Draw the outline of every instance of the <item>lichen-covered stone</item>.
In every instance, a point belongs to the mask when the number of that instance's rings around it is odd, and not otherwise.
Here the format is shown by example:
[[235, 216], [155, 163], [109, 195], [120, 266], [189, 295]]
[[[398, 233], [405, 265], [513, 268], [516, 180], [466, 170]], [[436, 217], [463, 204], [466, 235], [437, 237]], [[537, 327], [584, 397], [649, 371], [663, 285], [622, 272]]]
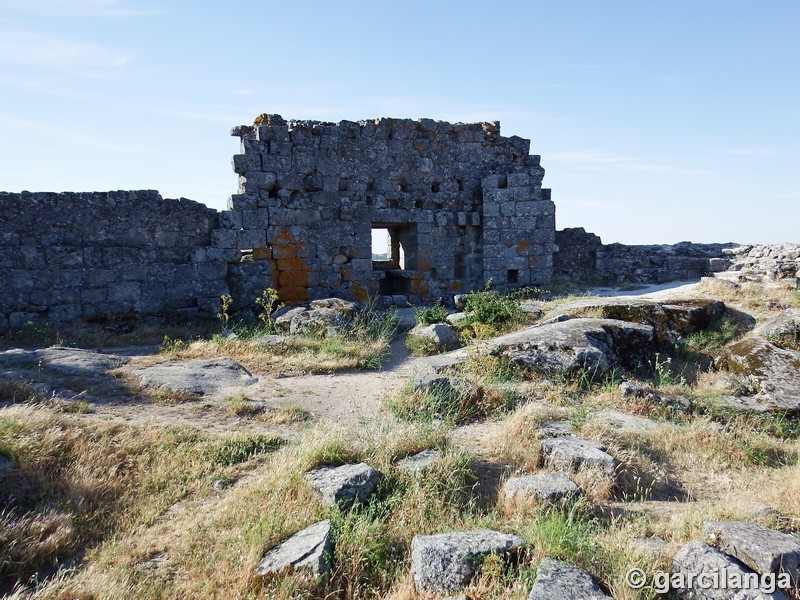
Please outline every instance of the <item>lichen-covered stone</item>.
[[541, 444], [545, 467], [557, 471], [563, 471], [571, 473], [582, 471], [592, 472], [608, 478], [614, 478], [619, 463], [615, 458], [606, 452], [606, 447], [598, 442], [572, 437], [561, 437], [542, 440]]
[[417, 590], [450, 593], [454, 592], [468, 584], [485, 558], [490, 554], [507, 554], [525, 546], [525, 541], [518, 536], [490, 530], [478, 530], [467, 532], [457, 532], [432, 535], [418, 535], [413, 538], [411, 551], [412, 575]]
[[754, 523], [735, 521], [708, 521], [703, 524], [703, 532], [708, 542], [722, 551], [732, 556], [760, 574], [770, 573], [787, 572], [794, 581], [798, 581], [798, 569], [800, 565], [800, 541], [797, 537], [779, 532]]
[[543, 558], [537, 568], [537, 576], [527, 600], [562, 600], [568, 598], [572, 598], [584, 600], [596, 600], [607, 599], [611, 598], [604, 593], [592, 576], [587, 572], [568, 563], [550, 558]]
[[540, 473], [540, 474], [516, 476], [508, 479], [501, 488], [501, 496], [507, 500], [533, 500], [553, 504], [575, 498], [580, 494], [580, 489], [565, 473]]
[[328, 519], [314, 524], [298, 532], [268, 552], [258, 564], [255, 571], [257, 575], [277, 574], [287, 570], [304, 571], [313, 576], [325, 575], [330, 570], [330, 560], [332, 551], [331, 532], [331, 523]]
[[672, 574], [682, 575], [687, 587], [672, 587], [672, 595], [681, 600], [788, 600], [787, 596], [780, 591], [769, 593], [757, 589], [733, 589], [725, 587], [716, 588], [708, 584], [702, 586], [696, 585], [688, 586], [690, 580], [694, 582], [703, 574], [710, 579], [716, 573], [724, 581], [744, 580], [755, 574], [735, 559], [715, 549], [701, 541], [695, 540], [682, 547], [674, 556], [672, 566]]
[[339, 505], [344, 508], [348, 507], [357, 502], [363, 504], [373, 491], [379, 480], [379, 473], [365, 462], [356, 464], [349, 464], [335, 467], [329, 466], [320, 467], [308, 472], [305, 476], [306, 480], [325, 506]]

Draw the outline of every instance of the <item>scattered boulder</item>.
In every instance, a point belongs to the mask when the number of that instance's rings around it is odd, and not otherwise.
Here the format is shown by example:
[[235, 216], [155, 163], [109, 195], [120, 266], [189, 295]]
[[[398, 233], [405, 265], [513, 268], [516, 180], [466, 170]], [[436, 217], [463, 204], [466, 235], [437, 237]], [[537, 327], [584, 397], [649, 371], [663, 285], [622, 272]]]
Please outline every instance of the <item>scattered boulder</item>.
[[290, 335], [308, 335], [324, 337], [329, 337], [334, 336], [343, 331], [349, 321], [348, 317], [337, 309], [331, 308], [317, 308], [297, 313], [291, 320], [289, 330]]
[[453, 298], [455, 307], [457, 311], [464, 311], [466, 307], [466, 300], [469, 294], [456, 294]]
[[743, 522], [706, 521], [703, 526], [703, 531], [709, 543], [742, 562], [748, 567], [761, 574], [787, 572], [794, 581], [798, 581], [798, 568], [800, 564], [800, 539], [753, 523]]
[[429, 591], [445, 593], [454, 592], [468, 584], [486, 557], [491, 554], [507, 554], [524, 546], [525, 542], [521, 537], [490, 530], [477, 530], [469, 532], [456, 532], [431, 535], [416, 535], [412, 541], [411, 558], [412, 563], [411, 570], [415, 585], [418, 591]]
[[557, 314], [573, 317], [589, 314], [596, 317], [643, 324], [654, 327], [655, 341], [659, 344], [674, 344], [690, 334], [708, 328], [711, 323], [725, 314], [727, 306], [720, 301], [702, 299], [672, 301], [665, 303], [641, 299], [619, 298], [612, 297], [595, 299], [577, 300], [557, 307]]
[[415, 376], [411, 385], [412, 391], [427, 394], [438, 394], [445, 395], [458, 394], [466, 391], [466, 382], [458, 378], [428, 373], [422, 373]]
[[397, 467], [406, 473], [414, 475], [425, 470], [443, 457], [442, 452], [435, 449], [427, 449], [401, 460], [396, 463]]
[[446, 320], [447, 324], [456, 325], [460, 322], [466, 320], [468, 317], [467, 313], [463, 312], [454, 312], [456, 313], [451, 313], [447, 315]]
[[545, 375], [582, 375], [599, 376], [614, 366], [635, 368], [652, 356], [654, 351], [652, 326], [609, 319], [581, 318], [535, 326], [496, 338], [486, 343], [490, 354], [502, 357], [514, 364]]
[[416, 326], [416, 308], [410, 307], [403, 308], [398, 308], [394, 311], [397, 317], [397, 326], [399, 331], [408, 331]]
[[800, 308], [790, 308], [783, 311], [774, 319], [757, 329], [754, 333], [776, 345], [782, 348], [789, 349], [795, 349], [800, 348]]
[[276, 311], [272, 315], [274, 324], [276, 329], [284, 333], [289, 333], [292, 321], [294, 317], [308, 311], [308, 308], [301, 306], [294, 306], [292, 307], [285, 307]]
[[437, 347], [441, 351], [451, 350], [458, 347], [459, 343], [454, 329], [451, 325], [443, 323], [435, 323], [437, 324], [425, 325], [420, 324], [414, 327], [408, 334], [431, 340]]
[[220, 393], [227, 389], [253, 385], [258, 381], [244, 367], [234, 360], [225, 358], [215, 359], [196, 359], [185, 361], [160, 364], [134, 369], [133, 373], [138, 379], [141, 387], [165, 389], [178, 392], [185, 392], [199, 396], [212, 396]]
[[[699, 575], [704, 574], [709, 579], [716, 573], [727, 581], [745, 581], [753, 577], [754, 573], [742, 565], [735, 559], [713, 548], [704, 542], [697, 540], [688, 543], [675, 554], [672, 565], [672, 575], [680, 574], [686, 582], [697, 582]], [[734, 590], [723, 587], [715, 589], [710, 585], [701, 586], [697, 585], [690, 587], [681, 588], [672, 587], [672, 592], [675, 597], [682, 600], [727, 600], [733, 598], [740, 600], [788, 600], [787, 596], [779, 591], [769, 593], [756, 589], [748, 589]]]
[[564, 473], [542, 473], [540, 474], [518, 476], [510, 478], [505, 482], [501, 490], [501, 496], [507, 500], [533, 500], [553, 504], [572, 499], [580, 495], [580, 488]]
[[758, 332], [752, 332], [747, 336], [735, 342], [728, 347], [727, 362], [729, 369], [736, 374], [747, 379], [749, 386], [755, 388], [754, 400], [774, 410], [796, 412], [800, 411], [800, 352], [779, 347], [760, 336]]
[[541, 440], [541, 444], [545, 467], [555, 471], [561, 471], [571, 473], [576, 473], [580, 471], [593, 471], [600, 475], [613, 478], [619, 463], [615, 458], [606, 452], [607, 448], [600, 443], [575, 437], [560, 437]]
[[582, 600], [601, 599], [607, 599], [611, 597], [604, 593], [591, 575], [587, 572], [568, 563], [550, 558], [544, 558], [539, 564], [537, 570], [537, 576], [527, 600], [562, 600], [566, 598], [578, 598]]
[[624, 398], [634, 398], [643, 399], [652, 404], [666, 406], [679, 411], [688, 410], [692, 410], [692, 403], [690, 399], [681, 395], [664, 393], [654, 389], [636, 383], [624, 381], [620, 384], [619, 389]]
[[574, 436], [575, 434], [574, 426], [567, 420], [559, 420], [561, 421], [550, 420], [542, 423], [536, 433], [537, 439], [546, 439], [562, 437]]
[[255, 571], [257, 575], [277, 574], [287, 569], [306, 572], [314, 577], [324, 575], [330, 570], [330, 556], [332, 551], [331, 534], [331, 523], [328, 519], [314, 524], [298, 532], [268, 552], [258, 564]]
[[323, 466], [308, 472], [305, 476], [308, 483], [317, 494], [323, 505], [328, 506], [338, 505], [344, 508], [348, 507], [357, 502], [363, 503], [373, 491], [379, 480], [379, 473], [366, 463], [358, 463], [339, 466]]
[[347, 316], [352, 316], [359, 310], [359, 306], [354, 302], [334, 297], [316, 300], [311, 301], [309, 306], [312, 310], [319, 309], [331, 309]]

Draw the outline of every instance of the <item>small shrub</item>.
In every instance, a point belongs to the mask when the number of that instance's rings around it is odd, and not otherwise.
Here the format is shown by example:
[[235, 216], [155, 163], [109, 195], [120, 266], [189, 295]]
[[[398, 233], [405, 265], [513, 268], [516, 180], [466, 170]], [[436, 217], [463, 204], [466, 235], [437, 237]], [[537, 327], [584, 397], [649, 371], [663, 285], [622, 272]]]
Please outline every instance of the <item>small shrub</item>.
[[409, 333], [406, 337], [404, 342], [407, 349], [415, 356], [428, 356], [437, 354], [441, 351], [438, 345], [432, 338], [428, 337]]
[[483, 291], [479, 292], [474, 292], [468, 295], [465, 301], [465, 310], [470, 314], [468, 319], [492, 326], [507, 322], [511, 320], [519, 317], [521, 313], [518, 302], [512, 298], [502, 295], [494, 291]]
[[448, 315], [447, 311], [439, 299], [434, 306], [429, 308], [420, 308], [415, 311], [416, 319], [417, 324], [428, 325], [439, 323], [445, 323]]
[[252, 417], [264, 412], [264, 405], [253, 401], [244, 394], [244, 391], [239, 393], [225, 397], [223, 403], [228, 411], [232, 414], [239, 417]]
[[255, 301], [258, 317], [267, 332], [274, 333], [275, 329], [272, 314], [277, 310], [283, 307], [283, 303], [278, 303], [279, 296], [278, 291], [270, 287], [266, 287]]
[[685, 347], [687, 351], [708, 355], [718, 354], [723, 351], [724, 347], [729, 343], [741, 335], [742, 331], [741, 325], [728, 315], [725, 315], [714, 321], [706, 330], [693, 333], [687, 339]]
[[216, 315], [222, 324], [224, 329], [227, 329], [231, 317], [230, 310], [233, 302], [233, 298], [229, 294], [225, 294], [220, 297], [220, 303], [221, 308], [219, 313]]

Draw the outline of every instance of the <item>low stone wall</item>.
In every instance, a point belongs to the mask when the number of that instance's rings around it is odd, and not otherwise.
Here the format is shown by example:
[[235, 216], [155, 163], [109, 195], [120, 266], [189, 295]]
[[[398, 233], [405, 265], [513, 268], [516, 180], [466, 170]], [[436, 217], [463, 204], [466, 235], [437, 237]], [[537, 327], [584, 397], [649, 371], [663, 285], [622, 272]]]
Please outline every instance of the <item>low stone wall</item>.
[[609, 284], [639, 283], [654, 284], [702, 277], [711, 271], [725, 269], [712, 267], [712, 260], [723, 258], [727, 249], [736, 248], [737, 244], [730, 243], [718, 244], [699, 244], [684, 242], [673, 245], [645, 245], [603, 244], [599, 237], [580, 228], [569, 228], [556, 232], [556, 240], [559, 250], [554, 256], [554, 277], [565, 281], [586, 283]]
[[210, 246], [212, 231], [218, 228], [218, 212], [188, 199], [163, 199], [158, 192], [146, 190], [84, 193], [0, 193], [0, 280], [4, 281], [0, 299], [0, 332], [38, 322], [58, 323], [81, 320], [100, 322], [112, 319], [170, 313], [191, 317], [218, 312], [220, 295], [228, 292], [226, 279], [229, 260], [238, 260], [239, 254]]
[[746, 245], [724, 250], [724, 257], [720, 262], [720, 267], [730, 271], [739, 272], [742, 279], [755, 281], [796, 279], [800, 270], [800, 244], [775, 244], [771, 245]]

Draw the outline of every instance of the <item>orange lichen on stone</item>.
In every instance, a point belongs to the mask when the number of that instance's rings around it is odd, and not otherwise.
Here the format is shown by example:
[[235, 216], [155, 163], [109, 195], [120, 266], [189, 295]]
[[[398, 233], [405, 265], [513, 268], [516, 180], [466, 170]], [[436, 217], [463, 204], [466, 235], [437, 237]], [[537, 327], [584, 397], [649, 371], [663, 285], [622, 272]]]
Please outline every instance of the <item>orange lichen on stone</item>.
[[462, 282], [458, 281], [451, 281], [449, 285], [449, 291], [453, 292], [457, 292], [461, 290], [462, 290], [463, 286]]
[[272, 245], [272, 257], [275, 259], [279, 259], [296, 258], [296, 249], [295, 245], [285, 244]]
[[268, 247], [257, 248], [253, 249], [253, 260], [267, 260], [272, 258], [272, 250]]
[[518, 253], [522, 253], [526, 251], [530, 246], [530, 241], [528, 240], [522, 240], [517, 244], [516, 249]]
[[301, 258], [280, 258], [276, 261], [277, 263], [277, 269], [280, 271], [284, 271], [303, 270], [307, 267], [305, 261]]
[[308, 300], [309, 296], [307, 287], [282, 287], [279, 291], [279, 296], [280, 300], [288, 304], [296, 303]]
[[278, 276], [278, 280], [281, 290], [285, 287], [308, 287], [308, 273], [303, 271], [281, 271]]

